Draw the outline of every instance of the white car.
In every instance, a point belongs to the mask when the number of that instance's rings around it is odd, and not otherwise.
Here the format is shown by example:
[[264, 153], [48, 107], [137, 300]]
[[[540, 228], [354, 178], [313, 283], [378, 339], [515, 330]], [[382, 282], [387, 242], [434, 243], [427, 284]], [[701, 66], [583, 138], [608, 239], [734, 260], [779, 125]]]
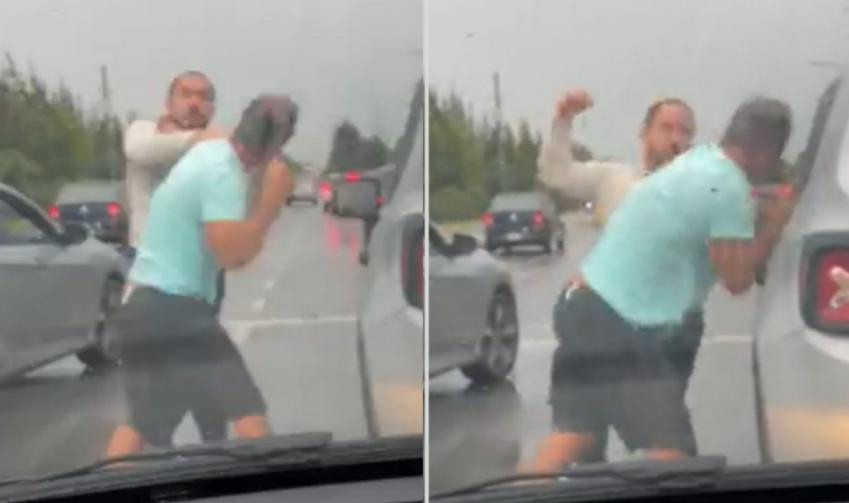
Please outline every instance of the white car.
[[768, 264], [757, 319], [753, 352], [755, 391], [762, 457], [767, 461], [783, 462], [845, 458], [849, 455], [849, 336], [849, 76], [848, 72], [830, 86], [820, 100], [806, 148], [797, 167], [800, 176], [798, 204]]
[[392, 192], [384, 194], [379, 180], [365, 177], [345, 182], [349, 205], [347, 209], [350, 215], [368, 220], [378, 217], [367, 245], [369, 260], [365, 271], [364, 294], [358, 311], [358, 357], [369, 433], [372, 438], [401, 435], [422, 435], [424, 407], [424, 335], [423, 312], [424, 288], [424, 244], [425, 228], [423, 191], [425, 186], [423, 100], [420, 100], [417, 125], [413, 134], [414, 140], [407, 159], [398, 166], [397, 179]]

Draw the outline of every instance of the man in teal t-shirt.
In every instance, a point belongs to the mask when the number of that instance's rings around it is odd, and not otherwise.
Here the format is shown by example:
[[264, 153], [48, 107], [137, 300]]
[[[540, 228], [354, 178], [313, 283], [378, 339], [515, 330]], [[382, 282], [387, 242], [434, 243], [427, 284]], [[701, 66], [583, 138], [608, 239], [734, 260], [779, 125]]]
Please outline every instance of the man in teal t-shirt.
[[[231, 138], [198, 143], [175, 165], [151, 198], [150, 211], [130, 274], [132, 289], [128, 300], [110, 322], [110, 333], [114, 333], [120, 350], [121, 369], [129, 407], [129, 422], [116, 428], [107, 448], [107, 457], [123, 456], [140, 450], [145, 442], [160, 447], [171, 447], [173, 431], [188, 411], [207, 410], [232, 422], [236, 437], [254, 438], [270, 434], [264, 400], [239, 353], [218, 320], [215, 307], [219, 269], [238, 269], [255, 258], [292, 185], [287, 166], [278, 160], [280, 149], [293, 133], [298, 108], [285, 96], [260, 96], [248, 106]], [[249, 172], [266, 166], [257, 202], [249, 209]]]
[[629, 448], [646, 451], [652, 459], [673, 459], [695, 453], [695, 442], [688, 412], [663, 341], [680, 333], [687, 312], [703, 304], [717, 278], [732, 294], [741, 294], [753, 284], [755, 271], [766, 259], [792, 209], [792, 202], [772, 201], [757, 209], [751, 194], [751, 184], [766, 178], [778, 163], [790, 132], [790, 111], [782, 102], [758, 97], [741, 105], [734, 113], [720, 145], [710, 144], [697, 147], [675, 159], [671, 164], [636, 185], [608, 221], [598, 241], [581, 265], [583, 282], [560, 295], [554, 311], [554, 325], [559, 344], [552, 362], [550, 401], [555, 431], [546, 438], [531, 468], [544, 471], [561, 469], [564, 464], [577, 461], [594, 446], [596, 433], [612, 425]]
[[138, 250], [136, 260], [130, 272], [130, 282], [155, 287], [166, 293], [203, 299], [213, 305], [216, 299], [218, 266], [215, 258], [205, 242], [203, 223], [214, 221], [239, 221], [247, 216], [248, 175], [227, 138], [199, 143], [180, 161], [152, 197], [150, 214], [141, 239], [142, 245]]

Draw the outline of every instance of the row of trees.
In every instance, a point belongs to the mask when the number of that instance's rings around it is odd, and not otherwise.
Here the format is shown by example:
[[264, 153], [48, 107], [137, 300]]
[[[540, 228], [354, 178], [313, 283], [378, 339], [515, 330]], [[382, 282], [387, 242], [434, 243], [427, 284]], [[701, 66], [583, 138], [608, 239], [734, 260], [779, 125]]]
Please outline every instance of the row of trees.
[[337, 126], [333, 136], [331, 150], [326, 169], [330, 172], [343, 172], [351, 170], [366, 170], [376, 168], [386, 164], [388, 159], [388, 149], [383, 140], [376, 136], [364, 137], [354, 124], [346, 120]]
[[423, 109], [423, 84], [421, 80], [417, 84], [412, 98], [409, 107], [404, 128], [391, 150], [387, 146], [382, 139], [375, 135], [366, 138], [354, 124], [346, 120], [339, 124], [335, 130], [332, 140], [331, 150], [327, 164], [327, 172], [344, 172], [350, 170], [369, 170], [389, 164], [401, 165], [405, 162], [413, 146], [418, 123]]
[[[429, 167], [430, 217], [437, 221], [441, 221], [476, 218], [485, 211], [492, 197], [499, 192], [535, 190], [536, 184], [537, 161], [542, 143], [541, 135], [530, 128], [526, 121], [522, 121], [516, 129], [508, 125], [502, 125], [500, 136], [495, 126], [486, 119], [479, 121], [457, 95], [453, 94], [444, 97], [431, 90], [429, 102], [430, 112]], [[577, 159], [585, 160], [592, 158], [591, 152], [584, 146], [576, 143], [574, 153]], [[499, 167], [499, 149], [502, 163]]]
[[6, 53], [4, 66], [0, 72], [0, 182], [11, 185], [44, 204], [51, 202], [60, 186], [68, 181], [81, 178], [94, 178], [103, 179], [123, 176], [123, 165], [121, 142], [121, 124], [117, 117], [87, 112], [82, 105], [62, 83], [51, 89], [32, 69], [26, 74], [21, 72], [11, 56]]

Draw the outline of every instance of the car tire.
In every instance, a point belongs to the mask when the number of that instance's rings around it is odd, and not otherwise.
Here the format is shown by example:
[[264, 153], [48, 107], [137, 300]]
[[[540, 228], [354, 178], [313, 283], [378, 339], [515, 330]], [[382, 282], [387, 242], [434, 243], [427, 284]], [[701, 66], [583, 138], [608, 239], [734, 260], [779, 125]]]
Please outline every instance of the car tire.
[[78, 360], [90, 370], [101, 370], [115, 365], [116, 361], [109, 354], [106, 347], [107, 342], [105, 336], [106, 323], [109, 317], [121, 305], [124, 289], [124, 280], [112, 277], [106, 280], [101, 294], [100, 307], [100, 316], [94, 328], [94, 339], [90, 345], [77, 353]]
[[557, 251], [562, 254], [565, 250], [565, 237], [561, 236], [557, 241]]
[[489, 384], [502, 381], [507, 377], [514, 367], [518, 350], [519, 336], [518, 313], [513, 295], [508, 290], [498, 290], [489, 305], [487, 316], [487, 329], [481, 342], [481, 347], [477, 361], [461, 368], [462, 373], [475, 384]]

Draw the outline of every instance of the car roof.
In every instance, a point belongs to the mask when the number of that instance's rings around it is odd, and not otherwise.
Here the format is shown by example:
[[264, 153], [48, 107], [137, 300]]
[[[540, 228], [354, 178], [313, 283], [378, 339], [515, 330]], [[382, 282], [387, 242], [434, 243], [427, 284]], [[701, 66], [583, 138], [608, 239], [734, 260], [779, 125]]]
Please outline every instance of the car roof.
[[56, 199], [57, 203], [109, 202], [123, 199], [123, 184], [119, 181], [114, 181], [97, 180], [93, 181], [75, 182], [63, 186]]

